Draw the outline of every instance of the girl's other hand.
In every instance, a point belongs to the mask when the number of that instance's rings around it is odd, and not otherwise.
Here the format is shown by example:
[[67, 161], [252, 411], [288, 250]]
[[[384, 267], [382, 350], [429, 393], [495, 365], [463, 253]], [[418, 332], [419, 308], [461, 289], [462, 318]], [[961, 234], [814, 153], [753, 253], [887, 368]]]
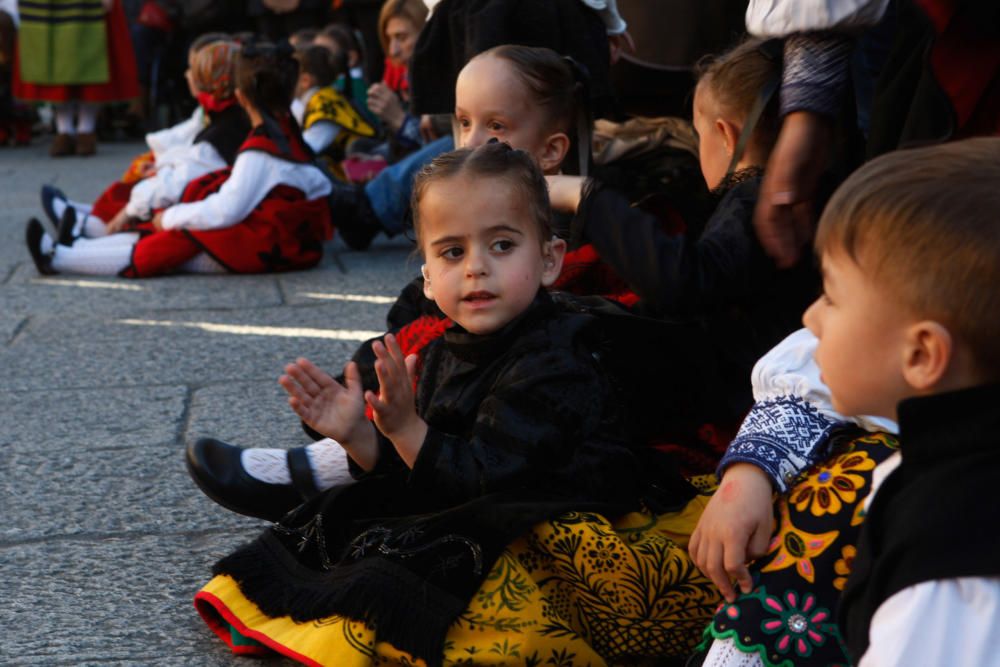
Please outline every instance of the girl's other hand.
[[379, 393], [367, 391], [364, 398], [373, 408], [376, 425], [394, 444], [405, 462], [412, 467], [427, 432], [427, 425], [416, 412], [414, 389], [417, 360], [417, 355], [404, 356], [398, 343], [394, 336], [387, 334], [383, 342], [375, 342], [372, 347], [376, 357], [375, 368], [379, 383]]
[[163, 212], [162, 210], [154, 214], [151, 220], [151, 224], [156, 231], [164, 231], [163, 224]]
[[106, 225], [106, 230], [108, 234], [123, 232], [134, 224], [135, 219], [128, 215], [124, 206]]
[[775, 526], [773, 510], [773, 493], [770, 479], [760, 468], [748, 463], [737, 463], [728, 468], [724, 474], [722, 483], [707, 505], [690, 540], [689, 553], [700, 570], [713, 581], [728, 602], [734, 601], [737, 594], [731, 582], [735, 579], [743, 593], [751, 593], [753, 585], [747, 563], [765, 554]]

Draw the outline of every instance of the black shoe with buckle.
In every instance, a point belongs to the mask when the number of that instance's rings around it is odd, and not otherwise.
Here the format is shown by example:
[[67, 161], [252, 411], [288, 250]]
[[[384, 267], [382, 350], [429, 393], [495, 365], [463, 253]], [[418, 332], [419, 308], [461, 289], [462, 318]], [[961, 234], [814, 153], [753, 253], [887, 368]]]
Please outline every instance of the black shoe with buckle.
[[313, 477], [306, 448], [301, 446], [287, 450], [287, 459], [292, 480], [292, 484], [274, 484], [263, 482], [251, 476], [243, 467], [241, 458], [242, 448], [209, 438], [202, 438], [187, 447], [186, 462], [190, 476], [206, 495], [220, 505], [236, 513], [275, 522], [306, 501], [319, 493]]
[[52, 268], [52, 255], [42, 251], [41, 246], [42, 238], [45, 233], [45, 230], [42, 224], [38, 219], [32, 218], [27, 223], [25, 234], [25, 239], [29, 252], [38, 272], [43, 275], [53, 275], [59, 273]]
[[53, 202], [58, 199], [63, 201], [68, 207], [68, 200], [63, 191], [54, 186], [46, 184], [42, 186], [40, 193], [41, 205], [48, 219], [55, 225], [60, 224], [60, 216], [56, 215]]

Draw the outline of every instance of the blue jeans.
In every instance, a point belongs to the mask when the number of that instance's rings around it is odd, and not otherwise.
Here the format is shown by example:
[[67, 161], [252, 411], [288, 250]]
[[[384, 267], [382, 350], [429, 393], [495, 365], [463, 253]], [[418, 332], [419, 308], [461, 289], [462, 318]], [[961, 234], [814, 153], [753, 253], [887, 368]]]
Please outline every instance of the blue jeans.
[[378, 220], [389, 235], [394, 235], [403, 231], [405, 217], [409, 207], [414, 177], [424, 165], [440, 154], [454, 149], [453, 139], [450, 135], [436, 140], [428, 144], [394, 164], [386, 168], [365, 186], [365, 193]]

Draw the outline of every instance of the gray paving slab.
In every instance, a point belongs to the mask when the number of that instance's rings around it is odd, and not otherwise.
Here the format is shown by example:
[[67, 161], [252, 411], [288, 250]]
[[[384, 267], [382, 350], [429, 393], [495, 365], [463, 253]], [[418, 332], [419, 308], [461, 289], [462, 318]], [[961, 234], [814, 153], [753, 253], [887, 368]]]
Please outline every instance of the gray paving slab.
[[388, 302], [420, 270], [406, 238], [378, 238], [368, 253], [351, 252], [334, 239], [338, 262], [328, 258], [313, 271], [267, 276], [174, 276], [137, 282], [118, 278], [38, 277], [22, 242], [26, 218], [41, 215], [37, 194], [42, 183], [55, 183], [74, 199], [91, 202], [143, 147], [138, 143], [102, 145], [94, 159], [48, 159], [45, 139], [26, 149], [0, 152], [0, 517], [0, 665], [193, 665], [214, 667], [255, 664], [235, 657], [209, 632], [192, 608], [192, 595], [208, 578], [213, 561], [258, 533], [264, 523], [229, 513], [202, 495], [185, 473], [183, 449], [193, 437], [212, 436], [248, 446], [288, 447], [308, 443], [276, 380], [286, 362], [305, 355], [334, 372], [349, 358], [363, 333], [382, 330]]

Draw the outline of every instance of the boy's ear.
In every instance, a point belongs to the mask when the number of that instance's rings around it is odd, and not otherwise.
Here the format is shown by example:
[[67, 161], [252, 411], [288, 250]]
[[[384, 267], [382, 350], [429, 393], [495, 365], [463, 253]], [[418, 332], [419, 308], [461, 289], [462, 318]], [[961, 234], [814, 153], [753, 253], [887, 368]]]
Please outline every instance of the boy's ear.
[[720, 117], [715, 120], [715, 129], [721, 136], [728, 156], [732, 157], [740, 135], [741, 129], [731, 122]]
[[903, 378], [911, 387], [919, 392], [929, 391], [941, 382], [949, 371], [954, 355], [954, 338], [944, 326], [935, 321], [925, 320], [912, 325], [906, 333], [903, 355]]
[[541, 282], [543, 287], [548, 287], [555, 283], [560, 274], [567, 247], [566, 241], [557, 237], [553, 237], [552, 239], [544, 244], [542, 249], [543, 267]]
[[540, 169], [544, 173], [549, 173], [554, 171], [561, 165], [569, 150], [570, 146], [570, 139], [566, 134], [560, 132], [549, 136], [545, 141], [541, 155], [537, 156]]
[[424, 280], [423, 287], [424, 294], [426, 298], [433, 301], [434, 299], [431, 283], [429, 272], [425, 263], [421, 267], [421, 272]]

